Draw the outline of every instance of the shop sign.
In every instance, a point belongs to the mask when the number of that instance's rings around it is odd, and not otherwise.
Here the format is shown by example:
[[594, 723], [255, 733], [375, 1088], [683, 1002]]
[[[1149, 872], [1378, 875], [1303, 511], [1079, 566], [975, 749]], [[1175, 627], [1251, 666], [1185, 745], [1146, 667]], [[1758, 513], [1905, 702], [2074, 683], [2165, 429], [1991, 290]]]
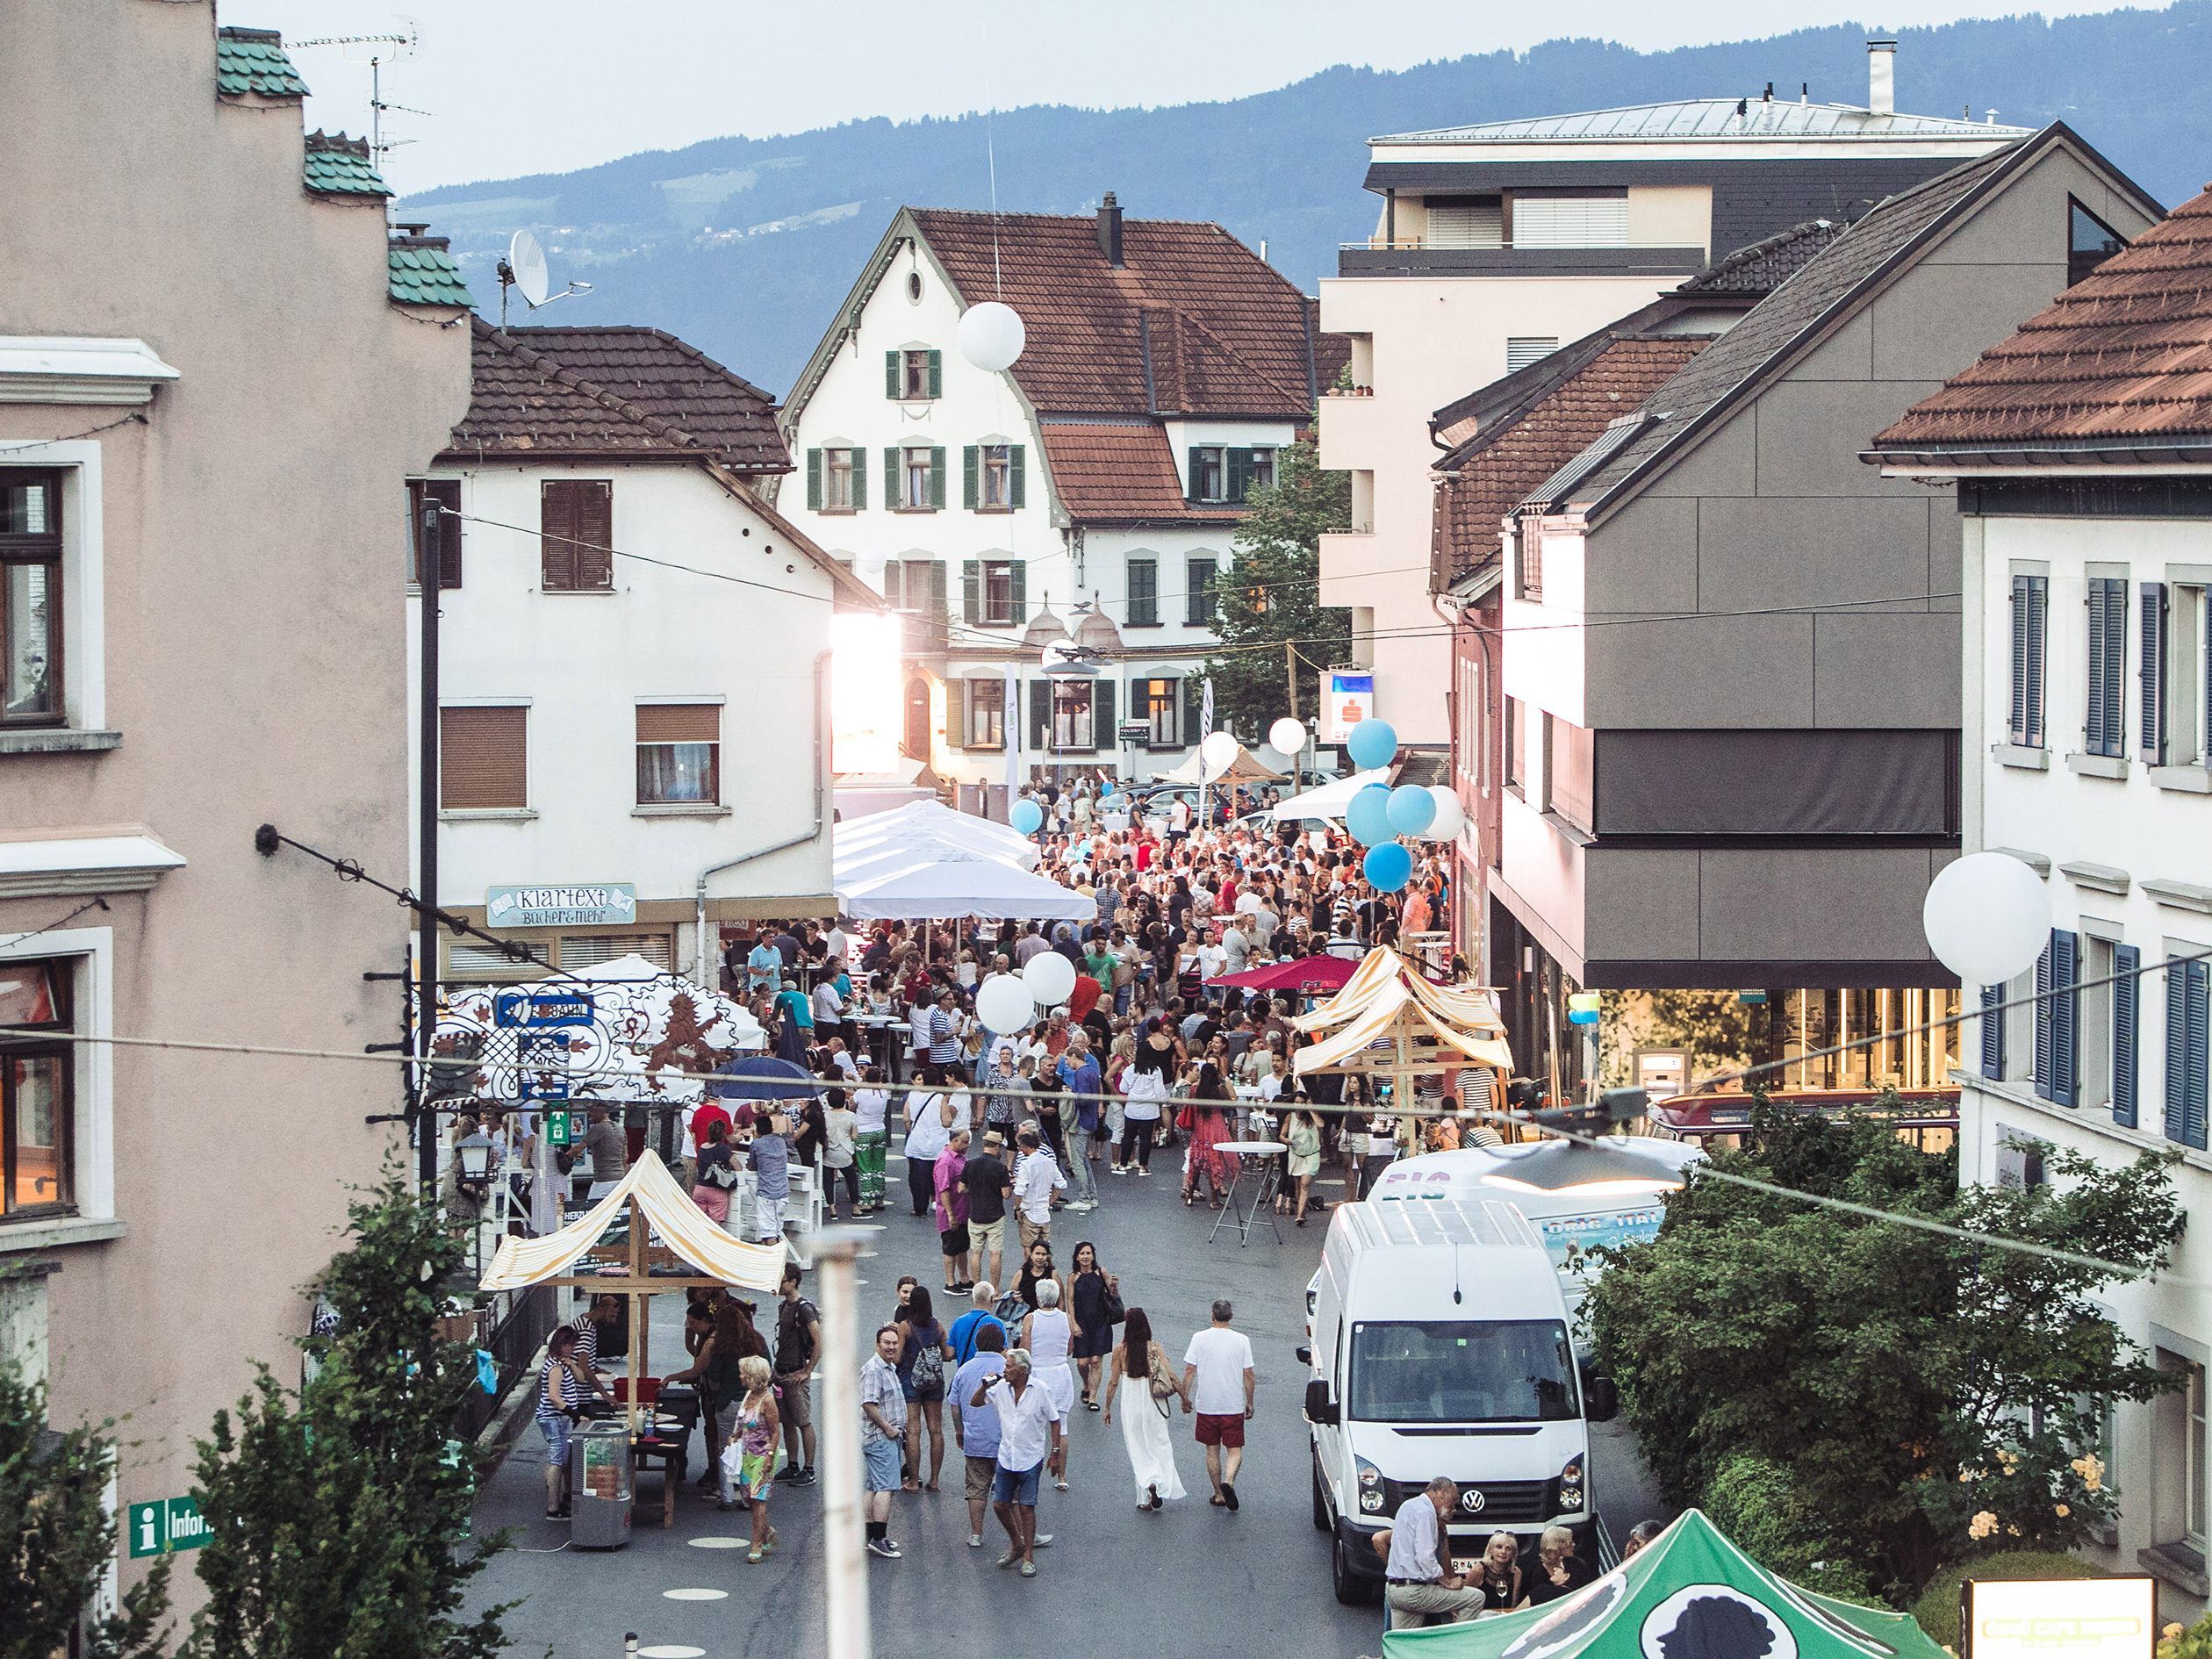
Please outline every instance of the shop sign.
[[134, 1559], [202, 1547], [209, 1540], [210, 1530], [201, 1515], [196, 1497], [188, 1496], [132, 1504], [127, 1508], [128, 1555]]
[[590, 992], [578, 990], [535, 991], [500, 991], [492, 999], [494, 1026], [506, 1027], [542, 1028], [591, 1024], [594, 1010]]
[[1374, 678], [1370, 671], [1324, 670], [1322, 677], [1323, 729], [1320, 742], [1337, 744], [1347, 740], [1354, 726], [1375, 715]]
[[486, 892], [487, 924], [492, 928], [514, 928], [627, 924], [636, 921], [636, 901], [634, 883], [602, 883], [593, 884], [491, 887]]
[[2147, 1575], [2124, 1575], [2107, 1578], [2036, 1580], [1969, 1579], [1961, 1586], [1961, 1650], [1965, 1659], [2151, 1659], [2158, 1631], [2155, 1585]]

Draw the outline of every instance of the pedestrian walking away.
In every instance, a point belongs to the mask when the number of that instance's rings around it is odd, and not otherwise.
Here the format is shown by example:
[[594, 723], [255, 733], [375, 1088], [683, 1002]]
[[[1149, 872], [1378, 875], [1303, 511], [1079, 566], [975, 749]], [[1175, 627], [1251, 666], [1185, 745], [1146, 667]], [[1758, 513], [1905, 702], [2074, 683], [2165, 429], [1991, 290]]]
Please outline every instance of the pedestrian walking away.
[[[981, 1548], [984, 1519], [990, 1505], [1001, 1436], [996, 1408], [987, 1398], [977, 1405], [973, 1397], [985, 1381], [1002, 1373], [1006, 1343], [1004, 1327], [987, 1314], [971, 1331], [974, 1350], [956, 1372], [952, 1387], [953, 1429], [964, 1459], [964, 1493], [970, 1524], [969, 1548]], [[955, 1325], [956, 1332], [975, 1316], [970, 1315]]]
[[1115, 1348], [1108, 1376], [1104, 1423], [1111, 1426], [1117, 1411], [1120, 1414], [1124, 1444], [1136, 1486], [1138, 1509], [1154, 1512], [1187, 1494], [1174, 1463], [1169, 1426], [1170, 1402], [1181, 1402], [1188, 1411], [1189, 1401], [1181, 1383], [1173, 1375], [1166, 1352], [1154, 1339], [1148, 1317], [1140, 1306], [1126, 1310], [1122, 1340]]
[[1196, 1440], [1204, 1449], [1206, 1469], [1214, 1490], [1210, 1503], [1234, 1513], [1240, 1505], [1235, 1484], [1241, 1469], [1246, 1425], [1255, 1413], [1255, 1378], [1253, 1350], [1248, 1338], [1231, 1326], [1234, 1309], [1229, 1299], [1217, 1299], [1211, 1305], [1211, 1326], [1192, 1336], [1184, 1356], [1183, 1388], [1186, 1413], [1196, 1412]]
[[[1062, 1291], [1059, 1282], [1048, 1279], [1036, 1285], [1038, 1304], [1024, 1321], [1021, 1347], [1027, 1352], [1035, 1384], [1051, 1395], [1059, 1416], [1065, 1419], [1074, 1411], [1076, 1381], [1069, 1359], [1074, 1335], [1073, 1321], [1061, 1305]], [[1056, 1445], [1052, 1470], [1058, 1491], [1070, 1490], [1066, 1462], [1066, 1442]]]

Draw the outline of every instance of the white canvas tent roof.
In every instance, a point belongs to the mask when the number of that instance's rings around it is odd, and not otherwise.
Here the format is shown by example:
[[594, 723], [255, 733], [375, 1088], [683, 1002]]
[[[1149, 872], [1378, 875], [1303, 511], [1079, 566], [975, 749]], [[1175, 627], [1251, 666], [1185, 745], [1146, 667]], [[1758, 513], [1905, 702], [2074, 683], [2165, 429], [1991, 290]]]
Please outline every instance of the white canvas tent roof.
[[1342, 820], [1353, 796], [1368, 784], [1388, 784], [1390, 773], [1384, 768], [1357, 772], [1282, 800], [1268, 811], [1275, 820], [1296, 819]]
[[848, 851], [891, 844], [908, 846], [941, 845], [963, 848], [1033, 870], [1039, 861], [1038, 849], [1031, 840], [1006, 826], [973, 815], [957, 812], [935, 801], [921, 801], [840, 822], [833, 830], [833, 857], [841, 862]]
[[675, 1181], [656, 1153], [649, 1147], [606, 1197], [577, 1220], [545, 1237], [503, 1239], [478, 1287], [486, 1291], [523, 1289], [562, 1275], [600, 1244], [609, 1228], [623, 1218], [627, 1203], [635, 1197], [657, 1239], [706, 1278], [768, 1293], [779, 1290], [786, 1254], [783, 1244], [755, 1245], [735, 1238], [708, 1218]]
[[1203, 783], [1228, 785], [1282, 780], [1285, 774], [1268, 768], [1248, 750], [1240, 745], [1237, 754], [1229, 765], [1217, 772], [1207, 772], [1203, 754], [1195, 750], [1182, 764], [1160, 775], [1155, 781], [1195, 785]]
[[1085, 921], [1096, 919], [1096, 901], [1048, 879], [993, 859], [953, 858], [917, 849], [906, 858], [873, 859], [848, 869], [841, 862], [833, 882], [844, 914], [854, 919], [940, 920], [964, 917]]

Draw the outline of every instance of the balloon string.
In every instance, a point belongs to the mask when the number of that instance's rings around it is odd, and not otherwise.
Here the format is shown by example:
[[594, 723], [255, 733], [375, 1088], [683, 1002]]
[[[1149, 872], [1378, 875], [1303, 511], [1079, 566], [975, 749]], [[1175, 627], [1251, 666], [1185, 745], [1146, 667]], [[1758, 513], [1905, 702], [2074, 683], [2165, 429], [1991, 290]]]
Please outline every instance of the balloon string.
[[988, 17], [981, 19], [983, 74], [985, 85], [987, 127], [987, 164], [992, 226], [995, 298], [1002, 300], [1002, 283], [1001, 278], [999, 240], [999, 212], [996, 191], [995, 147], [995, 98], [991, 87], [990, 67], [991, 60]]

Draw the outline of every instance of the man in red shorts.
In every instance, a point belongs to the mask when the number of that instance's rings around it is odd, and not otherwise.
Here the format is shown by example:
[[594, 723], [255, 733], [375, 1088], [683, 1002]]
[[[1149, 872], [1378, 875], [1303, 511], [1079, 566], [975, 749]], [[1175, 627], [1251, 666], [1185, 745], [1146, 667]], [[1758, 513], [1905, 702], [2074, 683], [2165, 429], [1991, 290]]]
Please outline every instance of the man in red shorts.
[[1186, 1412], [1196, 1411], [1196, 1440], [1203, 1447], [1207, 1473], [1214, 1489], [1211, 1504], [1234, 1512], [1240, 1507], [1235, 1484], [1241, 1465], [1246, 1424], [1253, 1416], [1255, 1384], [1253, 1350], [1248, 1338], [1230, 1327], [1234, 1309], [1226, 1298], [1212, 1303], [1210, 1327], [1192, 1336], [1184, 1357], [1183, 1390]]

